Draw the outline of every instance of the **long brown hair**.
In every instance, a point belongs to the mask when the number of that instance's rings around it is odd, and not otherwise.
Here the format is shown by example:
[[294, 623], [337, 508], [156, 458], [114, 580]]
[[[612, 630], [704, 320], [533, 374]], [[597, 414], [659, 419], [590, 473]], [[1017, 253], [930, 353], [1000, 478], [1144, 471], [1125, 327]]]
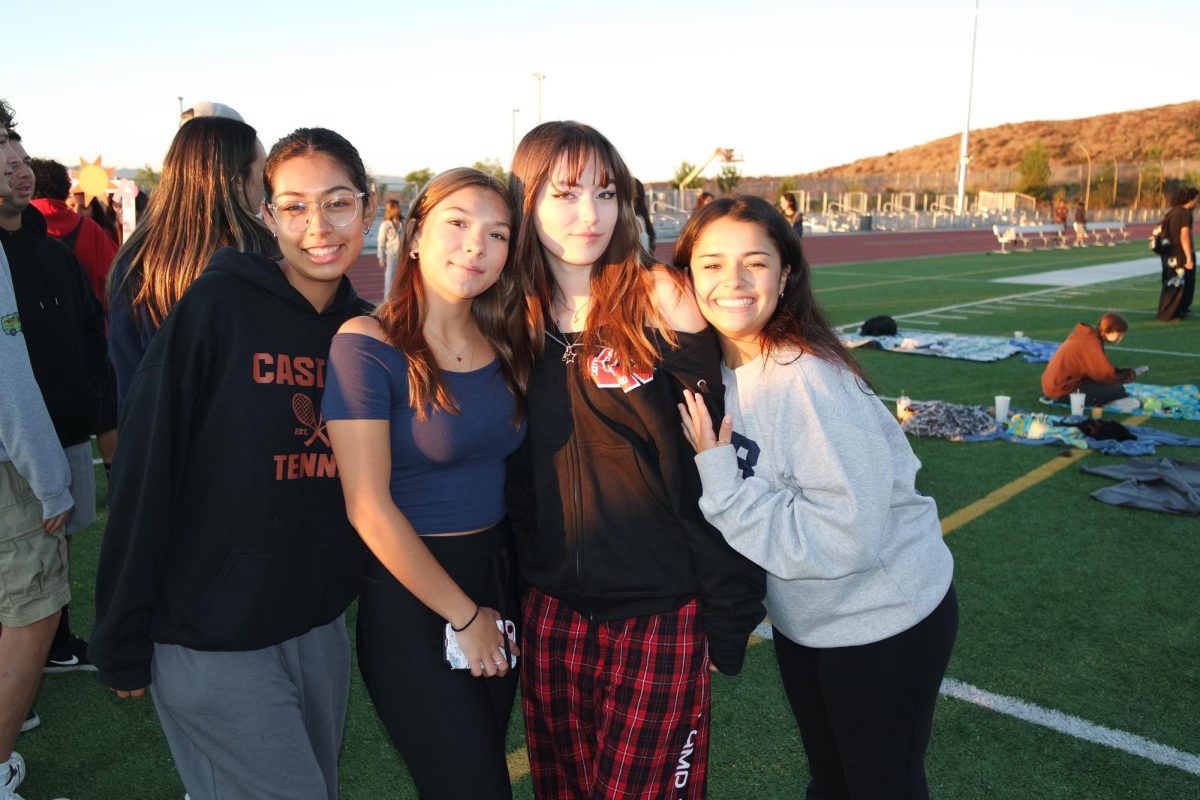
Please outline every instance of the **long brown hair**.
[[765, 358], [782, 352], [809, 353], [826, 361], [841, 365], [856, 375], [864, 385], [870, 386], [866, 374], [850, 354], [830, 325], [813, 295], [809, 266], [803, 252], [801, 239], [779, 210], [763, 199], [755, 196], [743, 195], [736, 198], [723, 198], [712, 202], [697, 210], [685, 225], [676, 243], [673, 260], [677, 269], [690, 271], [691, 257], [698, 238], [707, 226], [718, 219], [725, 218], [758, 225], [764, 231], [779, 253], [782, 265], [790, 268], [784, 283], [784, 291], [772, 315], [760, 333], [759, 343]]
[[[554, 280], [535, 226], [536, 206], [539, 194], [551, 179], [554, 168], [562, 161], [563, 177], [574, 183], [591, 162], [595, 164], [601, 185], [614, 184], [619, 216], [608, 246], [590, 271], [591, 303], [581, 342], [585, 353], [591, 353], [602, 344], [613, 349], [622, 364], [654, 366], [661, 360], [661, 353], [644, 328], [648, 322], [656, 326], [671, 346], [677, 342], [672, 329], [667, 325], [654, 303], [653, 277], [641, 258], [640, 238], [634, 208], [634, 184], [630, 172], [612, 144], [594, 128], [574, 121], [554, 121], [540, 124], [524, 136], [515, 152], [509, 182], [514, 196], [520, 199], [516, 224], [516, 264], [526, 301], [526, 312], [535, 354], [543, 352], [546, 322], [554, 295]], [[590, 358], [579, 359], [580, 370], [588, 372]]]
[[[426, 303], [419, 265], [419, 255], [413, 256], [415, 241], [423, 223], [435, 207], [455, 192], [473, 186], [496, 192], [511, 215], [515, 213], [515, 203], [509, 189], [494, 177], [472, 168], [455, 168], [435, 176], [414, 199], [404, 226], [402, 247], [394, 285], [385, 301], [374, 313], [390, 343], [406, 354], [409, 402], [419, 420], [426, 419], [431, 408], [457, 414], [459, 409], [442, 378], [429, 342], [425, 337]], [[517, 401], [513, 422], [517, 426], [525, 413], [525, 391], [533, 359], [522, 314], [512, 312], [521, 305], [521, 292], [512, 266], [515, 249], [510, 239], [507, 257], [498, 281], [472, 301], [471, 312], [481, 333], [496, 352], [505, 384]]]
[[[132, 287], [132, 310], [144, 309], [155, 329], [159, 326], [190, 284], [201, 274], [218, 247], [231, 245], [241, 251], [275, 255], [276, 247], [267, 228], [244, 205], [237, 186], [246, 184], [256, 155], [257, 136], [255, 130], [243, 122], [225, 118], [203, 117], [187, 121], [177, 132], [166, 155], [159, 186], [150, 199], [143, 219], [121, 248], [115, 260], [129, 262], [121, 284]], [[121, 289], [112, 272], [107, 290], [111, 299]]]

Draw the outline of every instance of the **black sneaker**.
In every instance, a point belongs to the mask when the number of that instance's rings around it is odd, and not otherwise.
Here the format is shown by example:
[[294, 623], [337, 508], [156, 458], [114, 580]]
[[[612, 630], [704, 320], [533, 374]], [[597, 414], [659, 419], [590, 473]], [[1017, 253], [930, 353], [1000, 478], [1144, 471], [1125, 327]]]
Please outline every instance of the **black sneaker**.
[[88, 659], [86, 654], [87, 642], [75, 634], [71, 634], [66, 645], [58, 650], [50, 653], [45, 664], [43, 672], [47, 674], [63, 673], [73, 671], [96, 671], [97, 669]]
[[25, 733], [38, 727], [41, 723], [40, 717], [35, 710], [31, 707], [21, 725], [20, 730], [21, 733]]

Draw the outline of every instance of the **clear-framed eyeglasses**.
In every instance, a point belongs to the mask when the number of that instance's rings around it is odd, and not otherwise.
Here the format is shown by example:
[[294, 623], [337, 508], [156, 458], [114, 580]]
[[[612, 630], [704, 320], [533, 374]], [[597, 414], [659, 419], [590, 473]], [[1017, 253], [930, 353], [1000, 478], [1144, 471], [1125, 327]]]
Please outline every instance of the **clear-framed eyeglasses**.
[[307, 229], [313, 214], [317, 210], [328, 224], [337, 228], [344, 228], [353, 224], [358, 214], [359, 201], [367, 195], [363, 192], [353, 193], [341, 192], [324, 199], [319, 203], [296, 199], [288, 199], [278, 203], [266, 204], [276, 221], [288, 232], [299, 233]]

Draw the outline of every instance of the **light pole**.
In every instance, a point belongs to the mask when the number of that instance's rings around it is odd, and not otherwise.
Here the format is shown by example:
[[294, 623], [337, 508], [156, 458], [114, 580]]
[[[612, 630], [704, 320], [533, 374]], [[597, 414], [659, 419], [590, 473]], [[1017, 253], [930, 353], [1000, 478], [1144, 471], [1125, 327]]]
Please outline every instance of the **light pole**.
[[537, 123], [540, 125], [542, 121], [542, 84], [547, 75], [539, 72], [535, 72], [530, 74], [537, 82]]
[[1119, 168], [1115, 156], [1112, 160], [1114, 169], [1113, 178], [1113, 188], [1112, 205], [1115, 209], [1117, 202], [1117, 195], [1119, 180]]
[[179, 102], [179, 107], [180, 117], [182, 117], [183, 112], [183, 108], [182, 103], [183, 97], [181, 96], [177, 96], [178, 104]]
[[1089, 208], [1090, 196], [1091, 175], [1092, 169], [1090, 155], [1085, 147], [1076, 141], [1075, 146], [1082, 150], [1087, 160], [1087, 172], [1084, 207], [1085, 205], [1085, 211]]
[[515, 156], [515, 150], [517, 145], [516, 132], [516, 117], [520, 110], [519, 108], [512, 108], [512, 155]]
[[966, 124], [961, 139], [961, 144], [958, 174], [958, 183], [955, 207], [955, 214], [961, 214], [965, 209], [965, 189], [969, 159], [968, 152], [973, 86], [973, 81], [979, 10], [979, 0], [975, 0], [975, 9], [973, 23], [971, 58], [971, 64], [969, 77], [967, 115]]

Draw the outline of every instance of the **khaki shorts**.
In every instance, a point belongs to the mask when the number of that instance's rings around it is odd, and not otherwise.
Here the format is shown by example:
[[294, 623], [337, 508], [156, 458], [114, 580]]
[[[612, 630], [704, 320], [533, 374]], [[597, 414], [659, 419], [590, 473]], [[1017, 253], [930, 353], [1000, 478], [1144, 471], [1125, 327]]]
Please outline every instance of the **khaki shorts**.
[[42, 527], [42, 507], [28, 483], [10, 462], [0, 462], [0, 624], [7, 627], [19, 627], [29, 625], [54, 614], [70, 601], [67, 542], [61, 532], [47, 536]]

